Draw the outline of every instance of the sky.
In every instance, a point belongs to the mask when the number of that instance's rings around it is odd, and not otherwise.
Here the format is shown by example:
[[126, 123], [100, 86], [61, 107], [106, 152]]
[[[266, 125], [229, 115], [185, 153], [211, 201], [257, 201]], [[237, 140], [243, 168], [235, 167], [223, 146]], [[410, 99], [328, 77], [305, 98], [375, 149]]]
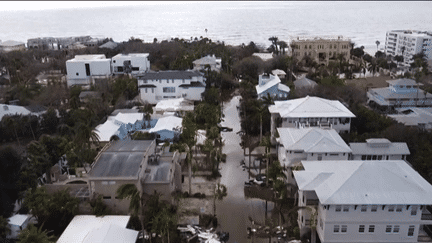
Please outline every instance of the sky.
[[6, 11], [29, 10], [43, 10], [73, 8], [82, 8], [105, 7], [121, 6], [130, 5], [134, 5], [157, 4], [169, 4], [174, 2], [170, 2], [162, 1], [161, 2], [155, 1], [2, 1], [1, 6], [1, 11]]

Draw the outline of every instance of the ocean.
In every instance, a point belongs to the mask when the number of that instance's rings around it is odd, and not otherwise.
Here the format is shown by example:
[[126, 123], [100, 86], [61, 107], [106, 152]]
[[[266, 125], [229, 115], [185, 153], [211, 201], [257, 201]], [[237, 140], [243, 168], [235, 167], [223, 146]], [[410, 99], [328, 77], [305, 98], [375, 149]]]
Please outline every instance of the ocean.
[[227, 44], [234, 45], [247, 44], [252, 41], [258, 45], [266, 48], [272, 43], [267, 39], [274, 36], [289, 43], [291, 39], [300, 36], [342, 36], [350, 38], [357, 46], [364, 46], [368, 52], [373, 53], [377, 50], [376, 41], [380, 42], [380, 49], [384, 48], [386, 31], [397, 29], [425, 30], [432, 31], [432, 2], [428, 1], [413, 2], [409, 1], [381, 2], [367, 1], [363, 2], [345, 1], [279, 2], [267, 1], [263, 2], [251, 1], [228, 2], [224, 1], [194, 2], [136, 2], [132, 5], [112, 7], [85, 8], [86, 1], [77, 1], [81, 8], [75, 9], [0, 11], [0, 41], [13, 40], [25, 42], [30, 38], [45, 37], [61, 37], [89, 35], [95, 37], [111, 37], [117, 42], [126, 41], [131, 37], [142, 39], [146, 42], [153, 42], [154, 37], [160, 41], [178, 37], [185, 39], [207, 37], [215, 41], [223, 41]]

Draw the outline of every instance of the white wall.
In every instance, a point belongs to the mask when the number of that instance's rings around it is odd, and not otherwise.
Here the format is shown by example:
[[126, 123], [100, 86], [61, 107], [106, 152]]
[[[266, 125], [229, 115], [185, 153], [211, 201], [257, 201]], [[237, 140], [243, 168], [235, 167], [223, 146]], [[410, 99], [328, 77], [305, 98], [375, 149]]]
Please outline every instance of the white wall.
[[132, 68], [133, 67], [138, 67], [140, 71], [132, 71], [133, 75], [134, 74], [141, 72], [146, 72], [150, 70], [150, 61], [148, 60], [148, 56], [140, 55], [136, 56], [132, 55], [117, 55], [112, 58], [112, 64], [111, 62], [113, 73], [116, 74], [121, 74], [124, 72], [116, 72], [116, 68], [114, 67], [123, 67], [123, 66], [124, 61], [131, 61]]
[[[97, 60], [90, 60], [70, 61], [70, 60], [66, 62], [67, 75], [68, 85], [69, 86], [73, 84], [90, 84], [91, 77], [96, 76], [107, 76], [111, 75], [110, 59], [99, 59]], [[87, 76], [85, 64], [89, 64], [90, 71], [90, 75]]]

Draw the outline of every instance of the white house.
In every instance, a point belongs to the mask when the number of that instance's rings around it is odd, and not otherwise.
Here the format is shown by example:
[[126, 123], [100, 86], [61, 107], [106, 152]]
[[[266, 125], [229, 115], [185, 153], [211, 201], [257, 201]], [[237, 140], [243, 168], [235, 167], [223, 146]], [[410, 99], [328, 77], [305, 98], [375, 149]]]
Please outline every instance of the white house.
[[25, 43], [17, 41], [10, 40], [2, 42], [0, 40], [0, 52], [4, 52], [17, 51], [26, 50]]
[[158, 119], [156, 125], [147, 132], [152, 133], [156, 133], [160, 136], [159, 140], [167, 140], [171, 141], [175, 138], [173, 137], [180, 135], [182, 127], [182, 120], [184, 119], [174, 116], [167, 116]]
[[348, 146], [335, 130], [331, 129], [326, 130], [318, 128], [278, 128], [279, 138], [277, 138], [278, 146], [278, 158], [282, 166], [287, 167], [288, 171], [287, 176], [287, 182], [295, 185], [295, 182], [291, 172], [293, 167], [299, 166], [301, 161], [304, 160], [310, 161], [315, 160], [319, 161], [324, 160], [347, 160], [351, 151], [350, 147]]
[[201, 100], [201, 96], [205, 89], [205, 80], [203, 74], [196, 71], [161, 71], [157, 72], [148, 72], [137, 76], [138, 82], [138, 88], [140, 92], [140, 97], [142, 101], [152, 104], [155, 104], [162, 100], [177, 98], [183, 98], [195, 101]]
[[347, 133], [350, 131], [351, 118], [356, 116], [350, 111], [340, 102], [336, 100], [329, 100], [317, 97], [305, 96], [307, 97], [284, 101], [275, 101], [273, 105], [269, 106], [269, 111], [271, 114], [271, 132], [272, 140], [274, 140], [277, 127], [312, 127], [331, 128], [340, 133], [344, 132]]
[[281, 81], [278, 76], [276, 76], [269, 74], [263, 74], [259, 76], [259, 83], [256, 87], [256, 91], [258, 96], [258, 99], [263, 99], [261, 98], [266, 97], [269, 95], [275, 100], [284, 100], [288, 99], [290, 88], [287, 86], [281, 83]]
[[67, 83], [68, 87], [75, 85], [89, 85], [94, 83], [94, 79], [99, 78], [105, 78], [111, 75], [111, 60], [106, 58], [104, 54], [97, 54], [95, 55], [76, 55], [74, 59], [66, 61], [67, 77]]
[[387, 116], [406, 126], [411, 127], [417, 127], [423, 130], [432, 130], [432, 108], [407, 107], [405, 108], [396, 108], [396, 111], [398, 111], [398, 114], [388, 114]]
[[272, 59], [273, 57], [273, 53], [253, 53], [253, 57], [254, 56], [261, 58], [263, 61], [267, 61]]
[[352, 160], [406, 160], [406, 156], [410, 154], [407, 144], [404, 142], [391, 142], [387, 139], [381, 138], [373, 138], [369, 139], [366, 139], [366, 143], [350, 143], [349, 145], [352, 151], [350, 158]]
[[159, 114], [163, 114], [166, 112], [177, 112], [181, 114], [188, 111], [192, 111], [194, 110], [194, 106], [192, 101], [186, 100], [183, 98], [177, 98], [175, 99], [171, 99], [163, 100], [159, 101], [153, 109], [154, 109], [155, 113]]
[[432, 205], [432, 186], [415, 171], [404, 161], [400, 160], [362, 161], [343, 161], [302, 161], [304, 171], [293, 171], [298, 187], [298, 204], [299, 208], [298, 223], [302, 233], [307, 232], [307, 228], [312, 229], [311, 242], [315, 242], [315, 238], [317, 234], [321, 243], [335, 242], [353, 242], [357, 243], [364, 242], [389, 242], [393, 243], [410, 242], [417, 242], [420, 226], [432, 224], [432, 220], [425, 220], [422, 214], [427, 212], [426, 205]]
[[222, 60], [220, 57], [216, 57], [213, 53], [213, 55], [208, 55], [197, 60], [193, 61], [193, 70], [197, 71], [206, 70], [207, 66], [210, 67], [210, 70], [218, 72], [220, 72], [220, 71], [222, 67]]
[[26, 228], [32, 216], [31, 215], [17, 214], [9, 218], [8, 219], [8, 224], [10, 227], [10, 234], [7, 235], [7, 238], [14, 239], [18, 238], [18, 236], [22, 230]]
[[138, 237], [138, 231], [132, 230], [126, 228], [131, 216], [113, 215], [109, 215], [101, 217], [97, 217], [93, 215], [76, 215], [69, 224], [56, 243], [116, 243], [120, 242], [129, 243], [135, 243]]
[[150, 70], [150, 62], [148, 58], [150, 54], [146, 53], [137, 53], [121, 54], [121, 53], [111, 58], [113, 59], [111, 63], [112, 67], [112, 73], [117, 75], [120, 74], [129, 73], [136, 74], [146, 72]]

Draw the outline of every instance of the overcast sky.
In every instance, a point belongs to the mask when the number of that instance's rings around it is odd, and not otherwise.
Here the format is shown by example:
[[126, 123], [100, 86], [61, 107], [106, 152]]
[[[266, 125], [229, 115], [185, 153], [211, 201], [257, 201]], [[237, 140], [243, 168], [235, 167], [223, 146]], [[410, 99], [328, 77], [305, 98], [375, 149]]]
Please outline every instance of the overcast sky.
[[169, 4], [174, 2], [156, 1], [95, 1], [2, 1], [0, 11], [32, 10], [62, 9], [67, 8], [81, 8], [104, 7], [117, 6], [134, 5], [157, 4]]

